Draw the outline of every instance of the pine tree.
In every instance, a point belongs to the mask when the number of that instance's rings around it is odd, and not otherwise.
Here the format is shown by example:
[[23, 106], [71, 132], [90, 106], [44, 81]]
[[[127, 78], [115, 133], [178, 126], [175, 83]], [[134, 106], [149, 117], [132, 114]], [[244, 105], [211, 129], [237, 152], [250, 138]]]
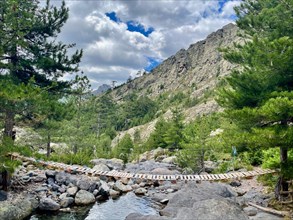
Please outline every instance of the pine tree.
[[[57, 94], [64, 92], [68, 92], [72, 82], [68, 81], [63, 81], [61, 78], [67, 73], [72, 73], [78, 71], [78, 64], [82, 55], [82, 51], [76, 51], [70, 58], [67, 54], [67, 50], [74, 47], [74, 44], [67, 45], [60, 42], [56, 42], [56, 38], [68, 18], [68, 10], [63, 2], [60, 8], [51, 6], [49, 0], [43, 9], [37, 0], [26, 1], [18, 0], [7, 0], [1, 2], [0, 9], [0, 67], [2, 74], [0, 80], [8, 80], [10, 84], [9, 88], [21, 86], [26, 86], [30, 83], [31, 87], [52, 93]], [[19, 112], [20, 104], [13, 107], [13, 103], [18, 101], [19, 97], [24, 101], [25, 96], [20, 96], [25, 92], [21, 90], [17, 99], [8, 99], [4, 96], [0, 97], [5, 105], [1, 106], [1, 111], [5, 116], [4, 137], [12, 138], [13, 134], [13, 127], [15, 123], [15, 115]]]
[[293, 16], [292, 12], [293, 6], [293, 1], [261, 0], [258, 1], [246, 0], [235, 10], [238, 16], [237, 25], [244, 31], [245, 41], [243, 45], [236, 45], [234, 49], [228, 48], [224, 49], [226, 59], [233, 63], [238, 64], [240, 68], [233, 70], [232, 74], [227, 78], [227, 86], [220, 91], [218, 102], [224, 107], [226, 107], [226, 116], [234, 122], [241, 128], [253, 134], [255, 138], [251, 140], [256, 146], [271, 147], [280, 147], [282, 175], [281, 180], [285, 192], [288, 188], [284, 178], [291, 178], [283, 175], [290, 166], [288, 159], [288, 150], [292, 149], [293, 133], [292, 123], [293, 121], [293, 63], [293, 26], [292, 28]]
[[177, 150], [181, 148], [180, 143], [182, 140], [183, 136], [182, 131], [184, 127], [183, 122], [183, 116], [178, 108], [176, 108], [172, 110], [172, 120], [171, 125], [167, 130], [163, 137], [165, 142], [167, 145], [169, 149], [174, 150], [176, 149]]

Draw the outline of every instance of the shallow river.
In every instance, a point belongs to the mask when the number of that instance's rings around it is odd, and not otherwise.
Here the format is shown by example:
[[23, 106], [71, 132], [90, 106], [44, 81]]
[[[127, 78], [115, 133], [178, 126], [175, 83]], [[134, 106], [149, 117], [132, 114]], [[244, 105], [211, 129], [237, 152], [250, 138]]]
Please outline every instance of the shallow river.
[[131, 192], [124, 195], [119, 198], [114, 200], [110, 199], [105, 202], [101, 203], [96, 202], [93, 206], [74, 209], [74, 212], [68, 213], [58, 213], [54, 215], [52, 214], [36, 214], [30, 217], [30, 220], [123, 220], [129, 214], [135, 212], [147, 215], [158, 215], [158, 211], [157, 211], [159, 207], [154, 204], [149, 198], [145, 197], [139, 197]]

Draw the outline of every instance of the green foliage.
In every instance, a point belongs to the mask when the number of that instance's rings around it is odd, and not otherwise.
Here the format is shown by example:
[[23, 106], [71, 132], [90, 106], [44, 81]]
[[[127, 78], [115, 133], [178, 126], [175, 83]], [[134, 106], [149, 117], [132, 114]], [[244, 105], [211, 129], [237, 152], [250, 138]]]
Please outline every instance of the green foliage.
[[116, 147], [114, 148], [113, 153], [114, 157], [121, 159], [126, 163], [127, 161], [128, 163], [129, 156], [133, 150], [134, 146], [133, 142], [129, 134], [126, 134], [118, 143]]
[[163, 118], [159, 118], [155, 126], [155, 130], [150, 136], [146, 142], [143, 147], [144, 149], [149, 150], [154, 149], [159, 147], [164, 148], [168, 147], [164, 139], [164, 134], [165, 136], [166, 132], [170, 126], [170, 122], [166, 122]]
[[91, 165], [90, 161], [92, 158], [92, 154], [88, 151], [83, 149], [83, 150], [76, 153], [77, 154], [72, 153], [64, 154], [56, 154], [52, 153], [50, 160], [57, 161], [55, 162], [60, 162], [68, 164], [74, 164], [90, 166]]
[[217, 122], [218, 119], [217, 116], [212, 115], [204, 117], [198, 118], [193, 122], [187, 125], [183, 132], [183, 137], [181, 140], [181, 144], [183, 148], [177, 155], [177, 163], [182, 167], [188, 167], [194, 171], [194, 172], [198, 172], [204, 169], [204, 161], [208, 151], [210, 156], [214, 152], [214, 148], [216, 144], [210, 134], [212, 130], [216, 129], [218, 125]]
[[[253, 146], [256, 148], [265, 148], [278, 147], [284, 154], [288, 150], [292, 149], [293, 137], [292, 120], [293, 112], [292, 105], [293, 73], [293, 32], [292, 25], [293, 18], [292, 13], [293, 1], [275, 1], [261, 0], [257, 1], [245, 0], [240, 6], [236, 7], [236, 11], [239, 18], [237, 21], [238, 26], [243, 30], [247, 39], [244, 44], [235, 45], [234, 49], [228, 48], [224, 49], [226, 59], [233, 63], [238, 64], [238, 69], [233, 70], [232, 74], [226, 78], [227, 84], [219, 92], [219, 96], [218, 100], [219, 104], [226, 108], [226, 117], [236, 124], [240, 130], [245, 132], [247, 137], [245, 142], [247, 146]], [[279, 163], [284, 174], [287, 169], [289, 161], [285, 159]], [[271, 159], [269, 161], [278, 163]], [[264, 157], [268, 157], [265, 153]]]
[[169, 127], [168, 128], [164, 134], [163, 137], [164, 142], [166, 143], [166, 147], [173, 150], [176, 149], [178, 149], [177, 150], [181, 148], [181, 146], [180, 142], [182, 141], [183, 135], [182, 131], [184, 127], [183, 122], [183, 116], [179, 109], [175, 108], [177, 109], [172, 109], [172, 120]]
[[14, 144], [10, 138], [6, 138], [8, 139], [4, 141], [0, 144], [0, 172], [7, 171], [11, 173], [13, 173], [14, 169], [22, 163], [19, 161], [13, 160], [12, 161], [10, 157], [7, 157], [7, 154], [13, 152], [17, 152], [25, 156], [32, 156], [32, 152], [30, 148], [26, 146], [20, 146], [14, 145]]

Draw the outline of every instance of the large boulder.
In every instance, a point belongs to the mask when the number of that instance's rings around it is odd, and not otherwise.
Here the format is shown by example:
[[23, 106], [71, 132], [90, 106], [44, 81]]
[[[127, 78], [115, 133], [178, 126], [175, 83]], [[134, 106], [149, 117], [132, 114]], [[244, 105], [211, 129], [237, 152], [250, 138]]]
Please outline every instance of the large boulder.
[[93, 194], [89, 192], [84, 190], [79, 190], [81, 191], [78, 191], [75, 197], [75, 204], [80, 205], [87, 205], [95, 202], [95, 198]]
[[192, 207], [181, 207], [178, 211], [177, 215], [175, 219], [182, 220], [191, 220], [189, 219], [198, 220], [206, 219], [211, 220], [247, 220], [249, 219], [247, 215], [239, 207], [225, 199], [219, 200], [221, 199], [207, 199], [209, 200], [199, 201], [194, 203]]
[[28, 197], [26, 198], [20, 198], [15, 200], [11, 202], [7, 201], [1, 202], [0, 209], [0, 219], [11, 220], [15, 220], [24, 219], [30, 215], [31, 215], [33, 211], [37, 208], [38, 204], [38, 202], [36, 198], [32, 197]]
[[231, 188], [223, 184], [204, 182], [197, 184], [193, 182], [190, 182], [184, 185], [182, 189], [174, 193], [172, 199], [171, 197], [167, 205], [164, 209], [160, 210], [160, 214], [164, 216], [172, 217], [176, 217], [178, 210], [182, 208], [193, 208], [194, 203], [212, 199], [221, 200], [225, 198], [231, 198], [237, 195], [236, 193], [231, 190]]
[[97, 165], [101, 164], [105, 165], [111, 170], [122, 170], [124, 168], [124, 164], [123, 160], [115, 158], [109, 159], [99, 158], [101, 159], [95, 159], [91, 160], [91, 163], [95, 164], [93, 165]]
[[92, 169], [95, 171], [110, 171], [110, 169], [107, 165], [100, 163], [102, 164], [99, 164], [95, 165]]
[[39, 208], [40, 210], [49, 211], [56, 211], [60, 209], [60, 205], [56, 202], [53, 200], [49, 198], [42, 198], [40, 201]]

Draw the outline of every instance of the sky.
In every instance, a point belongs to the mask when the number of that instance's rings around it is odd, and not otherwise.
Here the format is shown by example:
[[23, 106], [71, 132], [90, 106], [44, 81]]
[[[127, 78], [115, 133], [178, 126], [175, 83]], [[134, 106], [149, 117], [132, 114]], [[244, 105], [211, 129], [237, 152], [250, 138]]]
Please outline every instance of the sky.
[[[189, 45], [204, 39], [207, 35], [229, 23], [235, 21], [235, 16], [233, 7], [240, 4], [240, 0], [65, 0], [66, 4], [69, 9], [69, 19], [62, 29], [58, 39], [65, 43], [76, 43], [76, 49], [83, 49], [84, 54], [80, 66], [80, 70], [84, 72], [90, 80], [93, 90], [102, 84], [112, 84], [112, 81], [117, 81], [117, 85], [125, 82], [130, 77], [134, 78], [138, 76], [137, 72], [150, 71], [164, 60], [183, 48], [187, 49]], [[60, 4], [60, 0], [51, 0], [52, 4], [56, 5]]]

